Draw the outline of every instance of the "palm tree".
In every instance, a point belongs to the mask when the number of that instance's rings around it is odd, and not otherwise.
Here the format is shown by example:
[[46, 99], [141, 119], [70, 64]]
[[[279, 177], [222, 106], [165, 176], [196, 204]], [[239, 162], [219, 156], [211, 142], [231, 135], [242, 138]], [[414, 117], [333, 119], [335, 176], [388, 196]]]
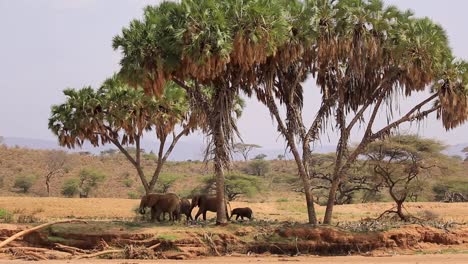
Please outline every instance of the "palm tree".
[[[168, 80], [172, 80], [187, 90], [193, 105], [199, 105], [208, 114], [207, 133], [212, 138], [218, 202], [217, 223], [222, 224], [226, 222], [224, 200], [224, 170], [229, 169], [232, 143], [235, 135], [238, 134], [235, 119], [236, 102], [241, 90], [251, 93], [250, 87], [256, 82], [254, 67], [266, 60], [267, 56], [275, 53], [279, 42], [285, 40], [288, 33], [287, 24], [278, 1], [264, 1], [260, 0], [244, 1], [217, 1], [207, 0], [201, 1], [185, 0], [179, 4], [165, 3], [155, 7], [146, 7], [143, 21], [134, 21], [118, 35], [114, 39], [113, 46], [123, 52], [121, 75], [130, 77], [128, 83], [139, 82], [148, 91], [160, 95], [162, 84]], [[207, 88], [210, 92], [205, 94]]]
[[[326, 27], [320, 33], [317, 47], [318, 53], [316, 70], [317, 84], [321, 87], [323, 96], [335, 96], [337, 100], [334, 109], [336, 125], [341, 134], [337, 148], [337, 158], [333, 175], [333, 181], [330, 189], [324, 223], [331, 223], [332, 212], [338, 185], [345, 179], [347, 171], [369, 143], [387, 136], [404, 122], [418, 122], [437, 111], [442, 118], [444, 126], [448, 129], [461, 124], [467, 119], [466, 94], [461, 87], [466, 80], [466, 71], [462, 70], [464, 63], [454, 64], [445, 33], [442, 28], [427, 18], [419, 19], [413, 18], [411, 12], [401, 12], [394, 7], [384, 8], [382, 1], [346, 0], [332, 6], [333, 12], [331, 23], [337, 27]], [[424, 90], [427, 86], [431, 87], [431, 95], [398, 118], [394, 110], [398, 108], [398, 101], [391, 101], [396, 95], [409, 96], [415, 92]], [[353, 151], [348, 150], [350, 133], [358, 122], [365, 126], [361, 141]], [[385, 110], [390, 122], [382, 128], [376, 128], [374, 124], [377, 114]], [[442, 113], [456, 109], [460, 112], [456, 116], [444, 120]], [[371, 115], [366, 118], [368, 111]]]
[[[190, 111], [185, 91], [172, 83], [167, 83], [164, 92], [164, 97], [158, 98], [145, 96], [143, 90], [130, 88], [117, 76], [113, 76], [105, 81], [100, 89], [96, 91], [89, 87], [78, 90], [68, 89], [64, 91], [67, 99], [64, 104], [53, 106], [49, 123], [49, 128], [58, 136], [60, 145], [73, 149], [76, 145], [80, 147], [87, 140], [94, 146], [104, 145], [110, 143], [115, 145], [135, 168], [138, 174], [147, 194], [153, 191], [162, 168], [170, 154], [181, 137], [188, 134], [202, 124], [197, 120], [203, 120], [191, 116], [196, 112]], [[159, 149], [157, 158], [156, 167], [149, 182], [146, 177], [141, 164], [141, 140], [145, 132], [154, 133], [159, 142]], [[136, 150], [134, 154], [130, 153], [125, 146], [129, 144], [135, 145]], [[164, 150], [171, 134], [173, 138], [165, 152]], [[176, 126], [181, 126], [180, 131], [176, 133]]]

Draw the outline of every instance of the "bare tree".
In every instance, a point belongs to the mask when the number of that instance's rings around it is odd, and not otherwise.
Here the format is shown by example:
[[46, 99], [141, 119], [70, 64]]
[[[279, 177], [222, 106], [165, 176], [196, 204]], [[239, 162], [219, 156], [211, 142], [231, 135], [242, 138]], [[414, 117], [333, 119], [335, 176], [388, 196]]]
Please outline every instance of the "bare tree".
[[67, 154], [63, 151], [51, 151], [46, 154], [45, 162], [45, 166], [46, 174], [44, 175], [47, 192], [47, 195], [50, 196], [50, 185], [51, 181], [54, 177], [61, 176], [66, 173]]

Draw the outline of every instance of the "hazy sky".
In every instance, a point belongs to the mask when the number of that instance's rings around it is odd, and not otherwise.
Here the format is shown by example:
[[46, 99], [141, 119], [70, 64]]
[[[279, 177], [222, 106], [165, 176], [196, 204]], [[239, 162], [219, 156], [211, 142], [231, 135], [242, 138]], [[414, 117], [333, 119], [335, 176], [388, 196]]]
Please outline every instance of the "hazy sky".
[[[118, 70], [119, 53], [110, 48], [112, 37], [120, 32], [122, 27], [128, 25], [130, 20], [141, 16], [143, 7], [147, 4], [154, 4], [160, 2], [153, 0], [0, 0], [0, 135], [10, 137], [22, 137], [42, 139], [55, 139], [46, 127], [51, 105], [63, 102], [62, 89], [69, 87], [79, 88], [85, 85], [97, 86], [107, 77]], [[402, 8], [410, 8], [419, 16], [428, 16], [442, 25], [448, 33], [451, 45], [456, 56], [468, 59], [467, 15], [468, 0], [452, 0], [444, 2], [439, 0], [385, 0], [389, 4], [394, 4]], [[284, 145], [265, 107], [252, 100], [247, 100], [247, 105], [239, 126], [245, 142], [256, 143], [268, 148], [276, 148]], [[441, 139], [450, 144], [468, 142], [468, 124], [447, 133], [433, 117], [418, 127], [412, 127], [411, 130], [425, 136]], [[311, 120], [320, 101], [319, 96], [312, 82], [305, 83], [306, 95], [305, 115]], [[332, 133], [323, 137], [322, 144], [326, 145], [336, 143], [336, 136]], [[202, 135], [192, 135], [188, 140], [202, 140]], [[403, 103], [402, 112], [408, 104]], [[410, 103], [416, 99], [405, 99]]]

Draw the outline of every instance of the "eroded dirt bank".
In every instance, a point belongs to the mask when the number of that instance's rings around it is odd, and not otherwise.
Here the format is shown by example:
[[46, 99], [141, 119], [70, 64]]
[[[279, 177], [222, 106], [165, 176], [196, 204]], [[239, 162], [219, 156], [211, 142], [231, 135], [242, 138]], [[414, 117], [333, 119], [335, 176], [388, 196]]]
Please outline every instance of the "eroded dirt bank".
[[[359, 264], [363, 263], [370, 264], [416, 264], [420, 263], [429, 264], [466, 264], [468, 259], [468, 254], [456, 254], [442, 255], [406, 255], [375, 257], [354, 256], [332, 257], [303, 256], [295, 257], [272, 256], [248, 257], [214, 257], [186, 260], [183, 263], [192, 264], [204, 264], [209, 263], [218, 264], [251, 263], [300, 263], [331, 264], [339, 263], [348, 264]], [[154, 260], [132, 260], [127, 262], [124, 260], [110, 260], [93, 259], [89, 260], [54, 260], [33, 262], [39, 264], [80, 264], [84, 263], [97, 264], [121, 264], [126, 263], [139, 264], [154, 263]], [[28, 264], [32, 262], [19, 260], [0, 260], [0, 264]], [[158, 260], [158, 263], [174, 263], [174, 260]]]
[[[464, 226], [438, 228], [419, 225], [408, 225], [393, 229], [369, 232], [352, 232], [339, 228], [326, 226], [314, 227], [303, 225], [280, 224], [276, 225], [252, 225], [232, 224], [226, 227], [206, 226], [208, 227], [175, 225], [159, 226], [121, 222], [92, 222], [87, 224], [60, 224], [32, 233], [9, 245], [8, 249], [3, 249], [0, 258], [36, 260], [53, 259], [72, 259], [111, 250], [113, 251], [99, 257], [126, 259], [192, 259], [201, 257], [235, 255], [241, 256], [261, 254], [278, 254], [284, 256], [310, 255], [331, 256], [341, 256], [358, 255], [371, 256], [395, 254], [458, 253], [468, 252], [468, 227]], [[0, 225], [0, 235], [2, 240], [27, 227], [22, 225]], [[37, 252], [30, 249], [38, 248]]]

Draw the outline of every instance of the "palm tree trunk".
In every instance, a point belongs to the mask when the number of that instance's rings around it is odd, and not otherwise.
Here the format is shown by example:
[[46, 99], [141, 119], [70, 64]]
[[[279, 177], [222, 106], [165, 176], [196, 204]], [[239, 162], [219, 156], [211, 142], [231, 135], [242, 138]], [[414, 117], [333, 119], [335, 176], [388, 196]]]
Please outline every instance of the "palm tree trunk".
[[311, 192], [311, 187], [305, 167], [298, 151], [296, 147], [293, 135], [290, 133], [287, 138], [291, 151], [295, 159], [298, 169], [300, 178], [301, 178], [304, 187], [304, 191], [305, 195], [308, 214], [308, 220], [309, 224], [317, 225], [317, 219], [314, 205], [313, 200], [313, 196]]
[[338, 187], [339, 183], [339, 179], [338, 177], [334, 177], [331, 184], [327, 201], [327, 204], [324, 218], [323, 223], [326, 224], [331, 224], [332, 220], [333, 209], [334, 207], [336, 194]]
[[217, 210], [217, 216], [216, 225], [222, 225], [227, 223], [225, 201], [225, 192], [224, 188], [225, 184], [225, 180], [223, 166], [224, 161], [222, 157], [226, 157], [225, 148], [225, 140], [221, 122], [221, 117], [218, 113], [216, 116], [215, 126], [215, 133], [213, 133], [213, 138], [215, 145], [214, 167], [215, 171], [216, 183]]

